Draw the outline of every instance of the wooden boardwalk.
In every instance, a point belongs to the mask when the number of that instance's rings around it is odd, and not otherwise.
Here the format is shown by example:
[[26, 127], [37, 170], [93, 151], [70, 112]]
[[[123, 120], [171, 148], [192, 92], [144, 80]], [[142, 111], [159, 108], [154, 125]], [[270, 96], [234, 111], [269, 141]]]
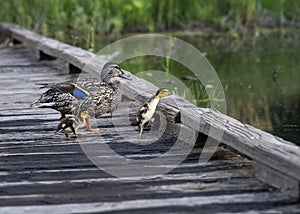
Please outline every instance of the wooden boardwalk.
[[[138, 135], [137, 131], [132, 134], [132, 127], [126, 126], [117, 129], [108, 115], [104, 116], [96, 122], [103, 131], [98, 134], [83, 131], [77, 139], [66, 140], [63, 135], [53, 135], [60, 115], [56, 112], [48, 109], [32, 109], [28, 106], [42, 93], [35, 84], [45, 82], [57, 82], [75, 78], [77, 74], [69, 74], [68, 70], [58, 66], [57, 60], [37, 60], [34, 54], [22, 46], [12, 46], [0, 50], [0, 92], [1, 96], [0, 113], [0, 213], [99, 213], [103, 212], [126, 213], [276, 213], [300, 213], [300, 206], [295, 198], [281, 190], [272, 187], [256, 178], [252, 161], [221, 145], [211, 159], [205, 163], [199, 163], [199, 156], [202, 151], [202, 147], [196, 147], [181, 164], [169, 173], [154, 177], [143, 176], [143, 169], [136, 165], [136, 171], [141, 171], [141, 175], [128, 178], [115, 177], [100, 169], [92, 163], [83, 151], [78, 141], [91, 145], [96, 144], [106, 143], [118, 153], [133, 159], [148, 159], [152, 156], [157, 156], [168, 150], [173, 144], [173, 138], [165, 138], [158, 143], [146, 145], [131, 144], [124, 139], [118, 137], [117, 130], [125, 135]], [[117, 163], [110, 159], [105, 152], [100, 153], [105, 160], [104, 165], [122, 169], [123, 165]], [[121, 112], [129, 109], [121, 110], [113, 117], [120, 121], [124, 120]], [[161, 167], [169, 168], [167, 164], [162, 163]], [[187, 148], [176, 148], [182, 152]], [[136, 111], [133, 106], [129, 111]]]

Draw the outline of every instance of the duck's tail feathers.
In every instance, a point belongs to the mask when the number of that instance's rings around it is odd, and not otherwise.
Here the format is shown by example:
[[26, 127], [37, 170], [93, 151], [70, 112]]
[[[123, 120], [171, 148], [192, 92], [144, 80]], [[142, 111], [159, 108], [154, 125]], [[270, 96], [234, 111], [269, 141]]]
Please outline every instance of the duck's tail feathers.
[[35, 102], [31, 104], [30, 107], [33, 108], [51, 108], [56, 104], [54, 103], [43, 103]]
[[36, 83], [35, 85], [41, 86], [40, 87], [40, 89], [47, 88], [49, 87], [49, 84], [47, 83]]
[[63, 82], [65, 83], [57, 84], [37, 83], [36, 85], [39, 85], [40, 87], [40, 89], [47, 88], [48, 88], [52, 89], [61, 93], [69, 93], [73, 96], [78, 99], [82, 99], [88, 97], [86, 96], [90, 96], [90, 93], [81, 87], [76, 84], [77, 83], [67, 82]]

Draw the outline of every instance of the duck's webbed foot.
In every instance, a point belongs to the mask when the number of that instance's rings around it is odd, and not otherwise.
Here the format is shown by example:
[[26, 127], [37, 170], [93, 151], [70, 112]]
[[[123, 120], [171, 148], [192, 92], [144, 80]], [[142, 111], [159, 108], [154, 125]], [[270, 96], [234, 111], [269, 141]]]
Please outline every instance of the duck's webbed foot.
[[84, 120], [86, 121], [86, 125], [87, 129], [85, 130], [92, 132], [99, 132], [102, 130], [99, 128], [92, 128], [91, 125], [90, 120], [91, 119], [87, 118]]

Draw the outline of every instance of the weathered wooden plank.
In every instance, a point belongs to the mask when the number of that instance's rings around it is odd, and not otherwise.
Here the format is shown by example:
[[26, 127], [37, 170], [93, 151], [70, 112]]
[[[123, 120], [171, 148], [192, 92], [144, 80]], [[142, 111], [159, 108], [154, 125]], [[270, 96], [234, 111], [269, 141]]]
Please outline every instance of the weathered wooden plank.
[[[261, 193], [256, 194], [250, 193], [245, 193], [243, 194], [239, 194], [216, 196], [204, 196], [182, 197], [163, 199], [149, 199], [129, 200], [125, 200], [118, 202], [85, 203], [77, 204], [75, 203], [55, 205], [33, 206], [4, 207], [0, 209], [1, 212], [21, 213], [25, 210], [29, 213], [33, 212], [46, 213], [53, 213], [53, 209], [57, 213], [64, 213], [66, 212], [71, 213], [86, 212], [90, 213], [95, 212], [99, 213], [106, 212], [115, 212], [120, 211], [133, 213], [136, 209], [140, 213], [144, 213], [143, 211], [150, 209], [153, 212], [152, 208], [158, 208], [158, 210], [164, 210], [164, 208], [168, 208], [168, 212], [177, 212], [181, 206], [181, 208], [193, 207], [198, 208], [193, 211], [202, 211], [206, 210], [206, 213], [212, 213], [217, 205], [219, 207], [220, 211], [226, 209], [227, 212], [235, 211], [246, 211], [238, 205], [247, 204], [253, 204], [253, 208], [257, 207], [262, 202], [267, 202], [273, 205], [285, 198], [282, 195]], [[237, 205], [233, 207], [227, 206], [225, 205], [229, 202]]]
[[[185, 197], [189, 198], [195, 195], [204, 196], [216, 196], [219, 194], [225, 195], [229, 194], [250, 193], [259, 193], [264, 191], [260, 189], [255, 190], [245, 187], [245, 189], [234, 189], [235, 185], [227, 185], [224, 183], [217, 185], [213, 183], [199, 183], [184, 181], [184, 184], [172, 184], [172, 181], [168, 181], [167, 187], [162, 183], [158, 182], [154, 183], [148, 182], [144, 183], [140, 182], [123, 183], [122, 181], [112, 182], [103, 182], [101, 185], [95, 184], [92, 180], [85, 183], [71, 184], [65, 185], [62, 181], [61, 185], [56, 185], [58, 189], [54, 190], [52, 185], [37, 185], [34, 187], [28, 186], [28, 191], [35, 190], [36, 193], [27, 193], [23, 194], [18, 191], [18, 187], [16, 194], [8, 194], [4, 196], [0, 196], [0, 205], [4, 205], [8, 206], [15, 205], [30, 205], [47, 204], [72, 203], [81, 201], [82, 203], [89, 202], [96, 202], [100, 200], [104, 202], [117, 201], [127, 198], [131, 198], [131, 200], [138, 199], [144, 199], [159, 198], [163, 201], [173, 197]], [[104, 191], [108, 186], [111, 191]], [[147, 189], [148, 184], [153, 189]], [[160, 190], [159, 197], [156, 192]], [[167, 188], [165, 189], [159, 188], [161, 186]], [[115, 196], [119, 193], [119, 198]], [[95, 193], [92, 195], [89, 193], [91, 192]], [[16, 204], [16, 200], [18, 200], [18, 204]]]
[[254, 162], [254, 166], [256, 173], [257, 178], [258, 178], [263, 181], [267, 181], [267, 183], [273, 184], [271, 185], [280, 189], [284, 192], [295, 198], [299, 198], [299, 192], [300, 184], [298, 180], [294, 179], [291, 178], [271, 168], [260, 163], [259, 163]]
[[[68, 145], [60, 144], [54, 144], [39, 146], [39, 150], [35, 149], [37, 146], [30, 146], [32, 153], [14, 153], [10, 154], [2, 153], [1, 158], [0, 167], [2, 171], [18, 171], [27, 168], [34, 169], [52, 167], [65, 168], [66, 165], [72, 165], [74, 160], [76, 160], [83, 164], [89, 164], [90, 162], [82, 151], [78, 144], [74, 144], [68, 143]], [[163, 147], [157, 148], [157, 146], [150, 146], [146, 149], [143, 150], [139, 149], [143, 146], [129, 146], [128, 144], [120, 142], [121, 143], [114, 143], [114, 145], [110, 144], [112, 146], [118, 147], [117, 152], [121, 152], [124, 156], [130, 159], [156, 157], [169, 147]], [[204, 169], [205, 167], [209, 167], [205, 169], [215, 170], [218, 168], [244, 168], [249, 171], [247, 167], [248, 163], [242, 160], [238, 159], [231, 161], [220, 160], [220, 155], [218, 154], [212, 158], [211, 162], [204, 165], [198, 168]], [[96, 155], [104, 157], [109, 157], [109, 153], [105, 151], [97, 151]], [[192, 159], [188, 158], [185, 163], [196, 162], [199, 156], [196, 156]], [[108, 158], [103, 164], [107, 163], [108, 165], [115, 162]], [[161, 167], [169, 167], [167, 163], [161, 163]], [[42, 148], [49, 149], [43, 152], [39, 152]], [[176, 155], [168, 155], [169, 159], [173, 157], [176, 158]], [[57, 149], [53, 149], [54, 145]], [[228, 158], [235, 156], [231, 155]]]
[[[94, 170], [85, 170], [90, 168], [86, 168], [83, 172], [75, 168], [72, 172], [70, 169], [51, 173], [51, 179], [42, 179], [46, 174], [44, 169], [41, 173], [31, 174], [18, 174], [19, 180], [17, 181], [10, 181], [1, 183], [1, 191], [0, 195], [4, 196], [8, 194], [14, 195], [19, 194], [34, 194], [40, 191], [41, 186], [45, 186], [44, 192], [47, 191], [56, 191], [61, 188], [72, 190], [72, 185], [89, 183], [93, 186], [107, 184], [113, 184], [117, 183], [135, 185], [138, 183], [144, 185], [144, 188], [150, 188], [152, 191], [161, 189], [170, 190], [174, 188], [172, 185], [179, 184], [183, 185], [189, 182], [189, 183], [202, 184], [202, 189], [193, 189], [194, 192], [199, 192], [206, 188], [222, 191], [219, 186], [225, 187], [229, 190], [251, 191], [261, 190], [268, 191], [268, 187], [257, 180], [253, 180], [251, 175], [240, 175], [238, 170], [227, 169], [227, 170], [198, 171], [185, 173], [184, 171], [179, 171], [175, 173], [164, 175], [154, 178], [150, 178], [142, 176], [138, 176], [129, 178], [116, 178], [109, 175], [100, 169]], [[68, 173], [75, 176], [68, 179], [68, 183], [66, 186], [64, 177], [66, 177]], [[185, 192], [188, 190], [183, 188], [180, 188], [176, 191]], [[84, 172], [89, 173], [88, 176], [84, 176]], [[186, 166], [181, 169], [186, 170]], [[32, 181], [29, 176], [33, 177]], [[79, 173], [79, 175], [75, 175], [75, 173]], [[164, 188], [160, 187], [164, 184]], [[235, 184], [240, 183], [240, 186]]]
[[[255, 160], [264, 164], [297, 180], [300, 180], [300, 147], [297, 146], [287, 141], [285, 141], [277, 137], [248, 125], [243, 124], [234, 119], [212, 110], [208, 112], [201, 109], [195, 109], [183, 109], [180, 114], [184, 115], [181, 120], [185, 120], [189, 127], [198, 127], [201, 133], [209, 134], [211, 127], [224, 132], [222, 139], [222, 142]], [[197, 121], [193, 118], [202, 118]]]
[[[210, 179], [214, 179], [218, 178], [218, 180], [222, 179], [241, 178], [245, 178], [252, 179], [254, 173], [250, 170], [251, 166], [241, 161], [239, 163], [241, 168], [237, 167], [237, 163], [233, 163], [229, 161], [222, 161], [214, 160], [208, 164], [200, 166], [200, 167], [194, 163], [190, 162], [185, 163], [180, 165], [174, 170], [168, 174], [163, 175], [158, 177], [159, 179], [166, 180], [179, 180], [190, 179], [188, 180], [203, 178]], [[17, 182], [21, 179], [29, 182], [44, 181], [52, 181], [54, 182], [63, 180], [94, 179], [98, 178], [100, 182], [100, 180], [107, 177], [111, 177], [104, 172], [98, 168], [94, 166], [88, 167], [81, 167], [79, 166], [75, 168], [61, 168], [57, 167], [56, 169], [34, 169], [18, 171], [2, 171], [3, 174], [0, 174], [1, 181], [7, 183]], [[261, 188], [264, 185], [258, 184], [257, 187]], [[194, 168], [193, 172], [191, 172], [191, 168]], [[17, 186], [18, 182], [11, 185], [17, 184]], [[136, 176], [134, 179], [138, 179]], [[124, 178], [120, 178], [121, 180]]]

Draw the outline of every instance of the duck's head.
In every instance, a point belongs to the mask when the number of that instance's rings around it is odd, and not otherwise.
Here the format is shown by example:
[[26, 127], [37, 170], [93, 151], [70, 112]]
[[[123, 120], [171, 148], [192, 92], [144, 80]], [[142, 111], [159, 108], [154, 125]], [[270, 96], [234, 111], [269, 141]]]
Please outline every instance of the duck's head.
[[166, 88], [162, 88], [158, 90], [156, 94], [157, 97], [160, 98], [167, 96], [170, 94], [168, 90]]
[[122, 70], [118, 64], [110, 62], [107, 62], [103, 67], [101, 74], [101, 78], [103, 82], [111, 82], [111, 79], [115, 77], [118, 77], [131, 80], [130, 76]]

